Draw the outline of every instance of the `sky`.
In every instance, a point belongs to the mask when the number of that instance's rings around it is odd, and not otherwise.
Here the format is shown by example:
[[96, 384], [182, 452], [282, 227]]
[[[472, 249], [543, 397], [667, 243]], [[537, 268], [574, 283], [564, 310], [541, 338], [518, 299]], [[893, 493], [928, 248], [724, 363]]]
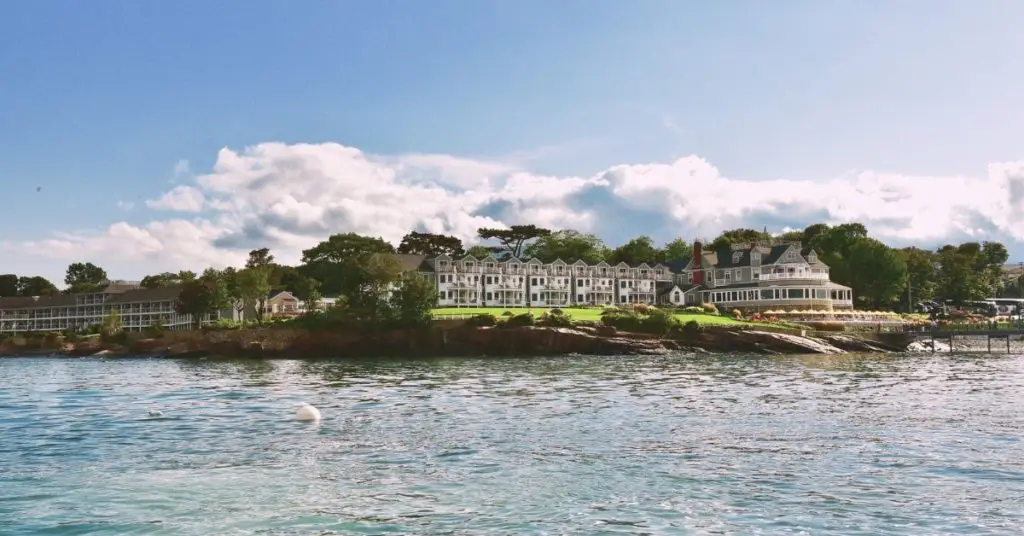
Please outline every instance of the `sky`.
[[269, 247], [281, 262], [298, 262], [301, 252], [334, 233], [359, 232], [398, 242], [409, 229], [454, 234], [471, 243], [478, 227], [526, 223], [594, 232], [613, 245], [644, 233], [660, 241], [712, 237], [724, 228], [749, 227], [779, 232], [813, 223], [865, 222], [872, 235], [892, 245], [933, 246], [970, 239], [1006, 242], [1013, 262], [1024, 261], [1024, 59], [1024, 2], [932, 0], [625, 1], [465, 0], [294, 1], [12, 0], [0, 3], [0, 214], [0, 272], [45, 276], [59, 283], [69, 262], [94, 261], [114, 278], [137, 279], [149, 273], [239, 265], [251, 248]]

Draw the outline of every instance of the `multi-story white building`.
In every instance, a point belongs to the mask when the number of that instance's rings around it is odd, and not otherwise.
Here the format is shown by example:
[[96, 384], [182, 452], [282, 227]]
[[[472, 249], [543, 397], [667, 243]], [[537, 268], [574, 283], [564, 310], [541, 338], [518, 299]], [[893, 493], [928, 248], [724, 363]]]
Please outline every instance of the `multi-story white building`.
[[175, 306], [181, 286], [171, 286], [153, 289], [140, 288], [137, 283], [116, 282], [110, 284], [100, 292], [36, 297], [16, 297], [0, 298], [0, 333], [37, 332], [55, 332], [69, 330], [83, 330], [99, 324], [116, 312], [122, 328], [127, 331], [140, 331], [149, 326], [158, 324], [169, 330], [189, 329], [192, 324], [192, 317], [175, 313]]
[[645, 264], [633, 267], [622, 263], [614, 267], [602, 261], [592, 266], [580, 260], [570, 264], [558, 259], [547, 264], [533, 257], [525, 261], [515, 258], [504, 260], [490, 256], [480, 259], [470, 256], [455, 259], [445, 255], [431, 258], [425, 256], [401, 255], [405, 270], [415, 270], [436, 283], [439, 295], [439, 307], [563, 307], [588, 304], [596, 305], [638, 303], [655, 303], [658, 295], [658, 283], [672, 283], [672, 274], [666, 265], [649, 266]]

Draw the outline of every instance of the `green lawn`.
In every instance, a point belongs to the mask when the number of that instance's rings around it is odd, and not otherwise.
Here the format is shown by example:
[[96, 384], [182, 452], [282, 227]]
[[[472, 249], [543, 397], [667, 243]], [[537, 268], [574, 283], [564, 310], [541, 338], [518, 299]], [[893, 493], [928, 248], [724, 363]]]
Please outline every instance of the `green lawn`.
[[[512, 311], [515, 315], [529, 311], [536, 316], [540, 316], [549, 309], [545, 308], [513, 308], [509, 309], [501, 308], [488, 308], [440, 308], [432, 310], [435, 317], [483, 314], [492, 314], [499, 317], [506, 311]], [[751, 323], [736, 320], [730, 317], [710, 315], [677, 313], [674, 316], [684, 323], [695, 319], [699, 324], [713, 325], [746, 325]], [[602, 308], [595, 307], [593, 308], [565, 308], [561, 310], [573, 320], [586, 321], [600, 321]]]

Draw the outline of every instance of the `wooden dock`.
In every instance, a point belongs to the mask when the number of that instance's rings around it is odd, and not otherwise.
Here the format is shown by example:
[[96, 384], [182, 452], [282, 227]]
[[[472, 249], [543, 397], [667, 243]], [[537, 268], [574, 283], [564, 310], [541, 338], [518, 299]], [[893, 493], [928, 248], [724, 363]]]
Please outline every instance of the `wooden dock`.
[[932, 351], [936, 352], [935, 340], [948, 341], [950, 352], [953, 352], [953, 341], [957, 338], [986, 338], [988, 352], [992, 353], [994, 340], [998, 341], [1005, 340], [1006, 353], [1011, 353], [1011, 338], [1024, 339], [1024, 329], [1015, 329], [939, 330], [904, 331], [913, 341], [932, 340]]

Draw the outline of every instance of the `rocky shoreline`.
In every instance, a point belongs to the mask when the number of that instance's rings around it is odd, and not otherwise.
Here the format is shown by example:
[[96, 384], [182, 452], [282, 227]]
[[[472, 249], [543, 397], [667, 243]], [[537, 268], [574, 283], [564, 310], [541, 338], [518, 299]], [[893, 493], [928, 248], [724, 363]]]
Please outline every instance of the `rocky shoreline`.
[[256, 329], [221, 331], [169, 333], [158, 339], [138, 339], [119, 344], [90, 339], [86, 341], [34, 347], [9, 340], [0, 343], [0, 356], [51, 355], [76, 356], [110, 355], [170, 357], [294, 358], [301, 359], [365, 357], [478, 357], [584, 355], [657, 355], [672, 352], [785, 354], [836, 354], [856, 352], [899, 352], [907, 349], [839, 333], [812, 337], [788, 333], [720, 328], [706, 328], [684, 340], [667, 339], [647, 334], [620, 332], [605, 326], [542, 327], [533, 326], [510, 328], [457, 326], [458, 327], [372, 333], [316, 332], [288, 329]]

